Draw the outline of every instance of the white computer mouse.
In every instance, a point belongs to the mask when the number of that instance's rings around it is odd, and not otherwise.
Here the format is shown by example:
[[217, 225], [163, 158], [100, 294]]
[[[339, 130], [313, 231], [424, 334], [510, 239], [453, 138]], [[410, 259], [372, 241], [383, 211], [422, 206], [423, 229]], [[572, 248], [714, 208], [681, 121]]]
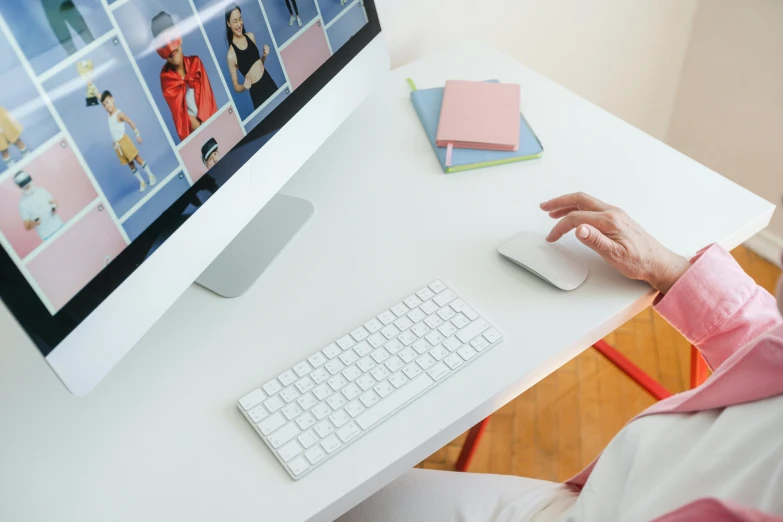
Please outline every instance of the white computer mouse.
[[500, 254], [554, 286], [563, 290], [573, 290], [580, 286], [585, 280], [588, 274], [588, 269], [568, 248], [556, 243], [548, 243], [544, 236], [531, 232], [524, 232], [519, 234], [500, 246], [498, 250]]

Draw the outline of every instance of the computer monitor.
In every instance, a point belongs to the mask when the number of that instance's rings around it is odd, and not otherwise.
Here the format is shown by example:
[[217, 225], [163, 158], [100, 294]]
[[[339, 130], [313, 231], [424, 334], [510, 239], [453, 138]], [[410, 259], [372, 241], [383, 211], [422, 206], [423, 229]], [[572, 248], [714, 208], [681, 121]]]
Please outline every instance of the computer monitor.
[[[365, 97], [390, 66], [373, 0], [44, 0], [40, 2], [0, 2], [0, 154], [0, 298], [67, 388], [77, 396], [89, 392], [200, 275], [205, 285], [228, 288], [227, 296], [241, 293], [236, 284], [222, 285], [220, 272], [233, 251], [266, 250], [257, 258], [269, 259], [309, 214], [306, 202], [271, 198]], [[296, 222], [246, 229], [269, 212]], [[269, 247], [259, 229], [276, 236]]]

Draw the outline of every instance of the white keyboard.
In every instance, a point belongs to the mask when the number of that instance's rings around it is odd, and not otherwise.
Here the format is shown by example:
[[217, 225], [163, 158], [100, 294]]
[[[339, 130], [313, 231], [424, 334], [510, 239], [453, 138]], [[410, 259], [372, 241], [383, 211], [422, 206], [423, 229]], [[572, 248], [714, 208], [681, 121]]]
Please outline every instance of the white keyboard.
[[239, 400], [237, 406], [293, 479], [300, 478], [358, 439], [400, 409], [473, 361], [481, 354], [502, 341], [503, 336], [441, 281], [435, 281], [279, 375]]

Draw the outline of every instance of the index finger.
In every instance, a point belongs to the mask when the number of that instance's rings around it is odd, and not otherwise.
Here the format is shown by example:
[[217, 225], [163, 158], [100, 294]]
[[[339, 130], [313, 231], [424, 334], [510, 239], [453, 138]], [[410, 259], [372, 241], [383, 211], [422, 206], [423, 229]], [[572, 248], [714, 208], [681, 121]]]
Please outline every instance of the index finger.
[[582, 192], [578, 192], [558, 197], [545, 202], [540, 205], [541, 209], [545, 211], [551, 211], [569, 207], [587, 211], [602, 211], [607, 210], [609, 206], [600, 200]]

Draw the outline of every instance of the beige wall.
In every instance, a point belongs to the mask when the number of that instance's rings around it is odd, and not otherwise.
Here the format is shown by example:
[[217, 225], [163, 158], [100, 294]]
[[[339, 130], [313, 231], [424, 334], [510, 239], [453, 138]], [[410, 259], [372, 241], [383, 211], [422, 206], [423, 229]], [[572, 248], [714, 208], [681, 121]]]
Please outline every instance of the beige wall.
[[[685, 62], [667, 141], [681, 151], [763, 197], [780, 205], [783, 188], [783, 0], [707, 0], [700, 3], [695, 19], [693, 32]], [[783, 212], [778, 209], [769, 228], [765, 231], [768, 243], [783, 244]]]
[[600, 106], [656, 137], [662, 139], [666, 136], [694, 15], [698, 4], [695, 0], [376, 0], [381, 21], [395, 67], [465, 39], [474, 39], [487, 42]]

